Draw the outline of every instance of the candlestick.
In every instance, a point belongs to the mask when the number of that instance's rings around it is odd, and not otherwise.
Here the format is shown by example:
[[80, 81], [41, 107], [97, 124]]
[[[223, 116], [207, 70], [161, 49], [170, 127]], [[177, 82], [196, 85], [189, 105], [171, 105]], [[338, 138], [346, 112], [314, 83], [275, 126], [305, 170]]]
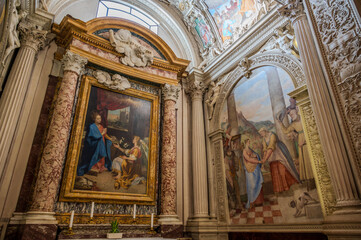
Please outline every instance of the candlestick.
[[136, 217], [136, 204], [134, 204], [133, 207], [133, 219], [137, 218]]
[[151, 229], [153, 229], [154, 225], [153, 223], [154, 219], [154, 213], [152, 213], [151, 216]]
[[69, 229], [71, 229], [73, 225], [74, 215], [74, 210], [72, 210], [71, 213], [70, 221], [69, 225]]
[[93, 218], [94, 208], [94, 202], [92, 202], [91, 209], [90, 218]]

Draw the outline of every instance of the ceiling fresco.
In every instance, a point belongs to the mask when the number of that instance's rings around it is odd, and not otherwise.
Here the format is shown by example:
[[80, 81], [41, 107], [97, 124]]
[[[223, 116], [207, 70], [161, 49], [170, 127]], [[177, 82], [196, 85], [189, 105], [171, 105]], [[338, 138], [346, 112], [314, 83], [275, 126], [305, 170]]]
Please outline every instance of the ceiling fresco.
[[231, 39], [235, 28], [244, 25], [251, 22], [257, 15], [256, 2], [253, 0], [230, 0], [226, 1], [222, 0], [206, 0], [205, 2], [209, 8], [208, 9], [212, 16], [217, 26], [220, 35], [223, 41]]

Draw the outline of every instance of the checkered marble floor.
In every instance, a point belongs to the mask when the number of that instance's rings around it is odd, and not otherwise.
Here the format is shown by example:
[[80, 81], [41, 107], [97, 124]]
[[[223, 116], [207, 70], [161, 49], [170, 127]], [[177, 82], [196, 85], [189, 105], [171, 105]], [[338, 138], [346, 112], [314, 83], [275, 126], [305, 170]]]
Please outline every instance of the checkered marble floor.
[[235, 224], [264, 224], [281, 223], [282, 221], [282, 214], [279, 206], [277, 200], [273, 201], [265, 197], [263, 205], [254, 207], [247, 210], [243, 210], [240, 212], [236, 212], [236, 213], [232, 218], [232, 223]]

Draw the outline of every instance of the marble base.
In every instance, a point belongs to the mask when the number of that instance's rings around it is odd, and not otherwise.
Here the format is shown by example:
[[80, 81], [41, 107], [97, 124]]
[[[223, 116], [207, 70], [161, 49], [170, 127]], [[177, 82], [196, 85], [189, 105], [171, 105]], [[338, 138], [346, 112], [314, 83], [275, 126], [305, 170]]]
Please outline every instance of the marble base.
[[[59, 225], [60, 231], [58, 238], [59, 240], [64, 239], [106, 239], [108, 234], [111, 230], [110, 224], [74, 224], [72, 230], [74, 235], [68, 235], [68, 225]], [[161, 237], [161, 235], [158, 231], [153, 234], [149, 233], [150, 229], [150, 225], [133, 225], [123, 224], [118, 226], [119, 233], [123, 233], [123, 238], [148, 238]], [[159, 230], [159, 226], [155, 225], [155, 230]]]
[[47, 224], [45, 225], [52, 224], [58, 224], [58, 222], [55, 217], [55, 213], [53, 212], [42, 212], [30, 211], [26, 213], [14, 213], [12, 218], [10, 220], [10, 224]]
[[183, 224], [179, 219], [177, 215], [159, 215], [159, 218], [158, 223], [161, 225], [181, 225]]
[[9, 224], [7, 229], [6, 236], [5, 234], [5, 239], [10, 240], [55, 240], [57, 236], [57, 225], [53, 224], [21, 224], [13, 225]]
[[160, 232], [162, 237], [165, 238], [182, 238], [184, 235], [183, 229], [184, 229], [183, 225], [161, 225], [160, 228]]

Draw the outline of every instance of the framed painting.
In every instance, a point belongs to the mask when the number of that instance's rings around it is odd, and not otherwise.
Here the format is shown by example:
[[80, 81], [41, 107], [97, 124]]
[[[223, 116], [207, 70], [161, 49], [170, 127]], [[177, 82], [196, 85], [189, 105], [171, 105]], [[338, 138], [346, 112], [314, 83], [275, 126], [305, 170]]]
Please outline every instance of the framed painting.
[[81, 86], [70, 141], [60, 197], [60, 201], [71, 201], [75, 202], [90, 201], [114, 203], [132, 203], [155, 204], [157, 150], [159, 118], [159, 96], [154, 94], [130, 88], [123, 91], [112, 90], [99, 83], [93, 77], [85, 76]]

